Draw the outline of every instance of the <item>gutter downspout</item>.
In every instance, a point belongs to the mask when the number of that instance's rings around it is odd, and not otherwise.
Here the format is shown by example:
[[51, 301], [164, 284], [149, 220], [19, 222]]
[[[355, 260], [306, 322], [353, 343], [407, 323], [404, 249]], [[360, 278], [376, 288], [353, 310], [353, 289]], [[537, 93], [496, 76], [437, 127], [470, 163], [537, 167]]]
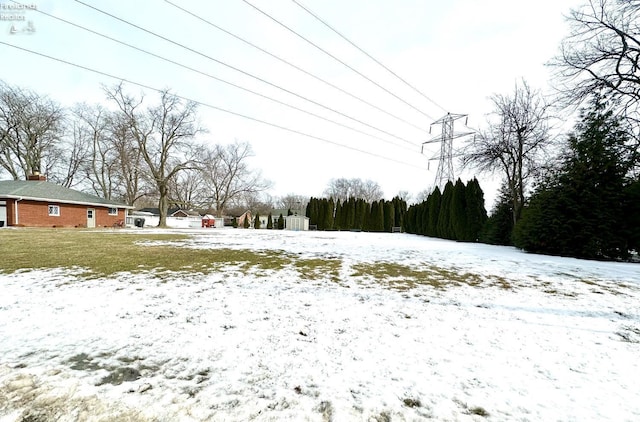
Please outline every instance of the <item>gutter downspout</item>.
[[15, 214], [14, 212], [15, 217], [15, 221], [14, 224], [16, 227], [19, 223], [18, 203], [20, 201], [24, 198], [21, 197], [20, 198], [16, 198], [14, 202]]

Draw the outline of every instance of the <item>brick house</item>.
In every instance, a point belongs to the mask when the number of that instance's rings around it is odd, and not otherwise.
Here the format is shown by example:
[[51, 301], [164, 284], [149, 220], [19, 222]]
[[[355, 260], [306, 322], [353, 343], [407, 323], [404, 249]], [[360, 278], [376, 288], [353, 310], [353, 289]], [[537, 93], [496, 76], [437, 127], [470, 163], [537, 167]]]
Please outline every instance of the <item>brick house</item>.
[[59, 227], [110, 227], [120, 224], [125, 221], [128, 210], [134, 208], [117, 201], [108, 200], [48, 182], [43, 175], [30, 176], [28, 181], [0, 181], [0, 226]]

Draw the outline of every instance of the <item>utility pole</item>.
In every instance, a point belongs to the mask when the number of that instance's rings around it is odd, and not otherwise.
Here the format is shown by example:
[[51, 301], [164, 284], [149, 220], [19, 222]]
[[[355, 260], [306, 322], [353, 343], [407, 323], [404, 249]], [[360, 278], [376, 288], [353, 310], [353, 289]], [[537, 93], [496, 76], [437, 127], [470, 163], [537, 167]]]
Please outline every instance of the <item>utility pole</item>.
[[459, 119], [468, 117], [466, 114], [456, 114], [446, 113], [448, 114], [435, 121], [430, 125], [430, 133], [433, 125], [442, 125], [441, 133], [439, 137], [435, 137], [423, 143], [421, 152], [424, 153], [424, 145], [439, 142], [441, 143], [440, 154], [429, 159], [429, 161], [434, 160], [439, 160], [438, 167], [434, 184], [442, 190], [448, 181], [455, 182], [453, 163], [453, 139], [472, 134], [474, 132], [454, 133], [454, 122]]

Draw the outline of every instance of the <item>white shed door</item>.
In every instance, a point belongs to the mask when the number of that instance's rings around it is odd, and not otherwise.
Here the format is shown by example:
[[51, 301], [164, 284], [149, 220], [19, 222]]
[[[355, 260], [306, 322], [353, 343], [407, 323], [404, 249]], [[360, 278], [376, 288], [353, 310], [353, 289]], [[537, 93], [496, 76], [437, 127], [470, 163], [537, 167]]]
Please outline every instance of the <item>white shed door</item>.
[[95, 209], [87, 209], [87, 227], [90, 228], [95, 228], [96, 221], [95, 220]]

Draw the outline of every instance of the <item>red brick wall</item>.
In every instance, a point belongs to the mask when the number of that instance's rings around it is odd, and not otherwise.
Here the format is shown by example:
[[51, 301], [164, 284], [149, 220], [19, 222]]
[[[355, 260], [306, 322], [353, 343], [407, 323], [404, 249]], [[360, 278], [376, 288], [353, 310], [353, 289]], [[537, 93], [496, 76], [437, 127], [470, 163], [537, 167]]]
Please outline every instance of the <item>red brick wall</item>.
[[[23, 200], [18, 202], [18, 224], [22, 226], [39, 227], [86, 227], [87, 223], [87, 209], [91, 208], [95, 210], [95, 219], [96, 227], [112, 227], [117, 221], [125, 219], [125, 210], [118, 207], [118, 215], [114, 216], [108, 215], [108, 207], [67, 204], [53, 202], [43, 202]], [[48, 205], [58, 205], [60, 208], [60, 216], [49, 216], [48, 211]], [[9, 200], [7, 203], [7, 215], [14, 213], [13, 203], [9, 209]], [[9, 225], [15, 225], [15, 221], [9, 218]]]

